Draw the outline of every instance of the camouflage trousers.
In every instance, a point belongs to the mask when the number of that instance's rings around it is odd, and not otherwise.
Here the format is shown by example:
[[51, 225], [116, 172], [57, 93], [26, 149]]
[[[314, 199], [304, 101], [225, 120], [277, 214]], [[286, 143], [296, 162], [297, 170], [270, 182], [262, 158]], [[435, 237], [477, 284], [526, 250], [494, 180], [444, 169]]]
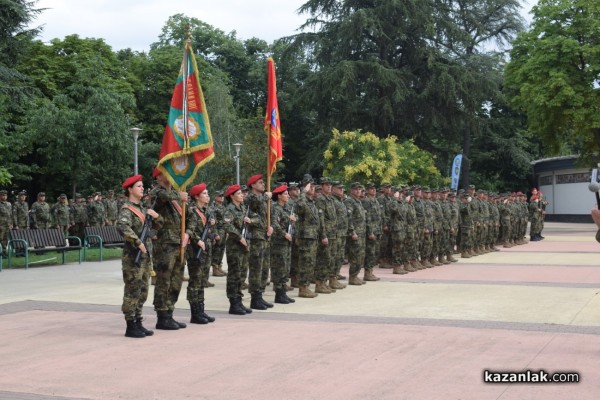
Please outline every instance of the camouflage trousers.
[[242, 268], [247, 252], [246, 248], [240, 244], [237, 240], [231, 239], [226, 240], [226, 253], [228, 268], [228, 273], [226, 279], [226, 293], [228, 298], [237, 298], [242, 296], [241, 286], [243, 281], [241, 274]]
[[471, 227], [462, 226], [461, 229], [461, 233], [460, 246], [459, 251], [462, 253], [471, 249], [472, 247], [471, 238], [473, 230], [473, 228]]
[[3, 251], [6, 251], [9, 235], [9, 231], [8, 226], [0, 226], [0, 243], [2, 246]]
[[155, 241], [154, 255], [154, 269], [156, 273], [156, 282], [154, 292], [154, 299], [153, 303], [156, 311], [173, 311], [181, 290], [183, 280], [185, 264], [180, 261], [180, 244], [164, 243], [159, 240]]
[[430, 259], [438, 256], [440, 252], [440, 250], [442, 246], [442, 239], [441, 234], [439, 230], [437, 230], [431, 235], [432, 237], [432, 243], [430, 255]]
[[454, 232], [450, 232], [448, 236], [449, 239], [447, 249], [447, 254], [453, 254], [455, 247], [457, 239], [457, 234], [456, 229]]
[[315, 270], [317, 251], [319, 244], [318, 239], [298, 238], [298, 253], [299, 251], [298, 268], [299, 284], [304, 285], [309, 285], [313, 278]]
[[417, 238], [417, 233], [413, 230], [406, 232], [406, 237], [404, 241], [404, 252], [403, 261], [410, 261], [418, 259], [419, 251], [418, 252], [419, 244]]
[[134, 262], [136, 256], [124, 253], [122, 257], [122, 273], [124, 285], [124, 290], [122, 307], [122, 311], [126, 320], [133, 320], [142, 315], [142, 308], [148, 296], [151, 265], [151, 260], [148, 254], [143, 254], [140, 260], [141, 266], [136, 266]]
[[[187, 299], [190, 303], [204, 300], [204, 288], [208, 287], [208, 277], [210, 269], [211, 255], [211, 245], [206, 246], [207, 252], [203, 253], [202, 261], [197, 259], [197, 252], [189, 245], [186, 252], [187, 260], [187, 267], [189, 275], [189, 280], [187, 290]], [[201, 290], [202, 297], [199, 297]]]
[[392, 263], [395, 265], [405, 264], [404, 263], [406, 260], [406, 254], [405, 243], [406, 235], [404, 231], [392, 231]]
[[263, 269], [266, 269], [267, 275], [268, 273], [269, 263], [268, 242], [260, 239], [252, 239], [249, 244], [248, 265], [248, 273], [249, 293], [259, 293], [263, 290], [262, 285]]
[[275, 289], [285, 288], [289, 277], [291, 248], [291, 242], [284, 240], [279, 240], [271, 242], [270, 257], [271, 279], [273, 282]]
[[432, 254], [433, 246], [433, 234], [431, 233], [426, 233], [428, 234], [423, 234], [421, 238], [420, 249], [420, 253], [422, 261], [423, 260], [431, 258]]
[[358, 240], [347, 239], [349, 267], [349, 272], [351, 276], [359, 274], [361, 269], [364, 265], [366, 245], [366, 239], [364, 235], [358, 235]]
[[330, 272], [334, 267], [334, 260], [332, 252], [332, 248], [336, 239], [332, 237], [327, 245], [323, 245], [320, 240], [319, 242], [317, 252], [317, 260], [314, 273], [315, 275], [315, 279], [319, 281], [326, 281], [330, 276]]
[[332, 268], [329, 272], [329, 277], [336, 277], [340, 273], [344, 260], [345, 253], [346, 241], [347, 240], [345, 235], [339, 235], [334, 241], [332, 249], [331, 248], [332, 253], [332, 257], [333, 261]]
[[365, 243], [365, 252], [364, 269], [372, 269], [378, 262], [380, 251], [381, 244], [380, 235], [376, 234], [374, 239], [369, 239], [367, 236]]
[[212, 250], [212, 256], [211, 265], [214, 266], [221, 266], [225, 251], [225, 243], [223, 238], [221, 238], [221, 240], [215, 242], [215, 243]]
[[437, 255], [439, 257], [445, 256], [448, 253], [449, 249], [449, 238], [450, 234], [447, 228], [441, 230], [438, 235], [439, 243], [438, 251], [433, 255]]
[[297, 276], [299, 275], [298, 265], [299, 261], [299, 252], [297, 243], [293, 238], [292, 243], [291, 249], [290, 270], [290, 277]]
[[380, 251], [379, 258], [382, 260], [391, 262], [393, 259], [393, 233], [389, 231], [385, 232], [385, 230], [381, 236], [380, 245]]

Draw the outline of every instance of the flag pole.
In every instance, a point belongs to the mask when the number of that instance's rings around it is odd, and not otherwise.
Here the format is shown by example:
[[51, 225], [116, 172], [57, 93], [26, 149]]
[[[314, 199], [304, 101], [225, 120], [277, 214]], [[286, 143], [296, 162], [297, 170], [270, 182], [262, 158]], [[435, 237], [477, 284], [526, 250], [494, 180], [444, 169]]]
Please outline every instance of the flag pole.
[[[191, 47], [191, 33], [188, 25], [186, 28], [187, 40], [184, 54], [183, 71], [183, 118], [184, 156], [186, 155], [186, 148], [189, 148], [188, 115], [188, 82], [189, 76], [188, 53]], [[180, 263], [184, 263], [185, 248], [187, 244], [185, 242], [186, 220], [186, 209], [187, 201], [182, 201], [181, 229]], [[185, 185], [179, 189], [184, 192], [186, 191], [186, 185]]]

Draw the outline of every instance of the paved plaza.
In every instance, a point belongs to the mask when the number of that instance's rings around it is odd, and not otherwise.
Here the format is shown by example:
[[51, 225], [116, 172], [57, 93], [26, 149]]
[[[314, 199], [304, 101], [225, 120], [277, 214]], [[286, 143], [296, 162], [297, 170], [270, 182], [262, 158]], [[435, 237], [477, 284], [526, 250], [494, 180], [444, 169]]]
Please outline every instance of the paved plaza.
[[[543, 234], [547, 239], [405, 275], [393, 275], [391, 269], [374, 269], [381, 280], [312, 299], [296, 299], [296, 303], [242, 316], [229, 316], [224, 278], [210, 277], [216, 287], [207, 290], [206, 311], [218, 320], [211, 325], [192, 325], [180, 331], [155, 331], [154, 336], [136, 340], [124, 337], [125, 325], [120, 309], [123, 287], [119, 260], [19, 269], [4, 269], [0, 274], [0, 399], [34, 400], [85, 399], [300, 399], [504, 399], [597, 399], [600, 394], [600, 244], [595, 241], [595, 224], [547, 223]], [[580, 383], [484, 383], [485, 372], [511, 372], [534, 371], [578, 373]], [[190, 320], [184, 285], [175, 316], [182, 321]], [[157, 319], [151, 307], [152, 291], [145, 310], [146, 326], [152, 329]], [[264, 299], [272, 301], [275, 294], [269, 286]]]

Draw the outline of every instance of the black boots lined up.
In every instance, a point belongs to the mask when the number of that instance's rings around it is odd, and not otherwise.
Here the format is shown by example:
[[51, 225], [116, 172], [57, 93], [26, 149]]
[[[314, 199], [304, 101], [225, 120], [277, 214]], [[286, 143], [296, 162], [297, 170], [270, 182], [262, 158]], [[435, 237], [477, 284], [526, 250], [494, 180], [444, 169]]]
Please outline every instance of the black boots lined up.
[[190, 323], [201, 324], [207, 324], [215, 321], [215, 318], [210, 316], [204, 312], [204, 304], [203, 300], [198, 302], [190, 302], [191, 318]]
[[125, 334], [126, 337], [139, 338], [143, 338], [147, 336], [153, 336], [154, 332], [145, 328], [142, 323], [143, 317], [138, 317], [133, 320], [126, 320], [127, 327]]
[[244, 315], [252, 313], [252, 309], [244, 306], [241, 297], [237, 297], [235, 298], [229, 298], [230, 306], [229, 310], [229, 314], [236, 315]]

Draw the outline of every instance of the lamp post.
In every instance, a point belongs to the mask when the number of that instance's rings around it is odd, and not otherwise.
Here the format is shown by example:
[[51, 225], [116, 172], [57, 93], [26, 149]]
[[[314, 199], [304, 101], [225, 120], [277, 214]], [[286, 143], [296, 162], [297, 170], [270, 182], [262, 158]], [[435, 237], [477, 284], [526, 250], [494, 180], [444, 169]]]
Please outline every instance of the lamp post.
[[142, 130], [142, 129], [135, 127], [134, 127], [130, 129], [133, 136], [134, 144], [134, 148], [133, 146], [134, 152], [134, 175], [138, 175], [138, 139], [139, 135]]
[[234, 148], [235, 148], [236, 154], [234, 158], [236, 162], [236, 184], [238, 184], [239, 186], [240, 180], [240, 152], [242, 145], [241, 143], [237, 143], [233, 144]]

